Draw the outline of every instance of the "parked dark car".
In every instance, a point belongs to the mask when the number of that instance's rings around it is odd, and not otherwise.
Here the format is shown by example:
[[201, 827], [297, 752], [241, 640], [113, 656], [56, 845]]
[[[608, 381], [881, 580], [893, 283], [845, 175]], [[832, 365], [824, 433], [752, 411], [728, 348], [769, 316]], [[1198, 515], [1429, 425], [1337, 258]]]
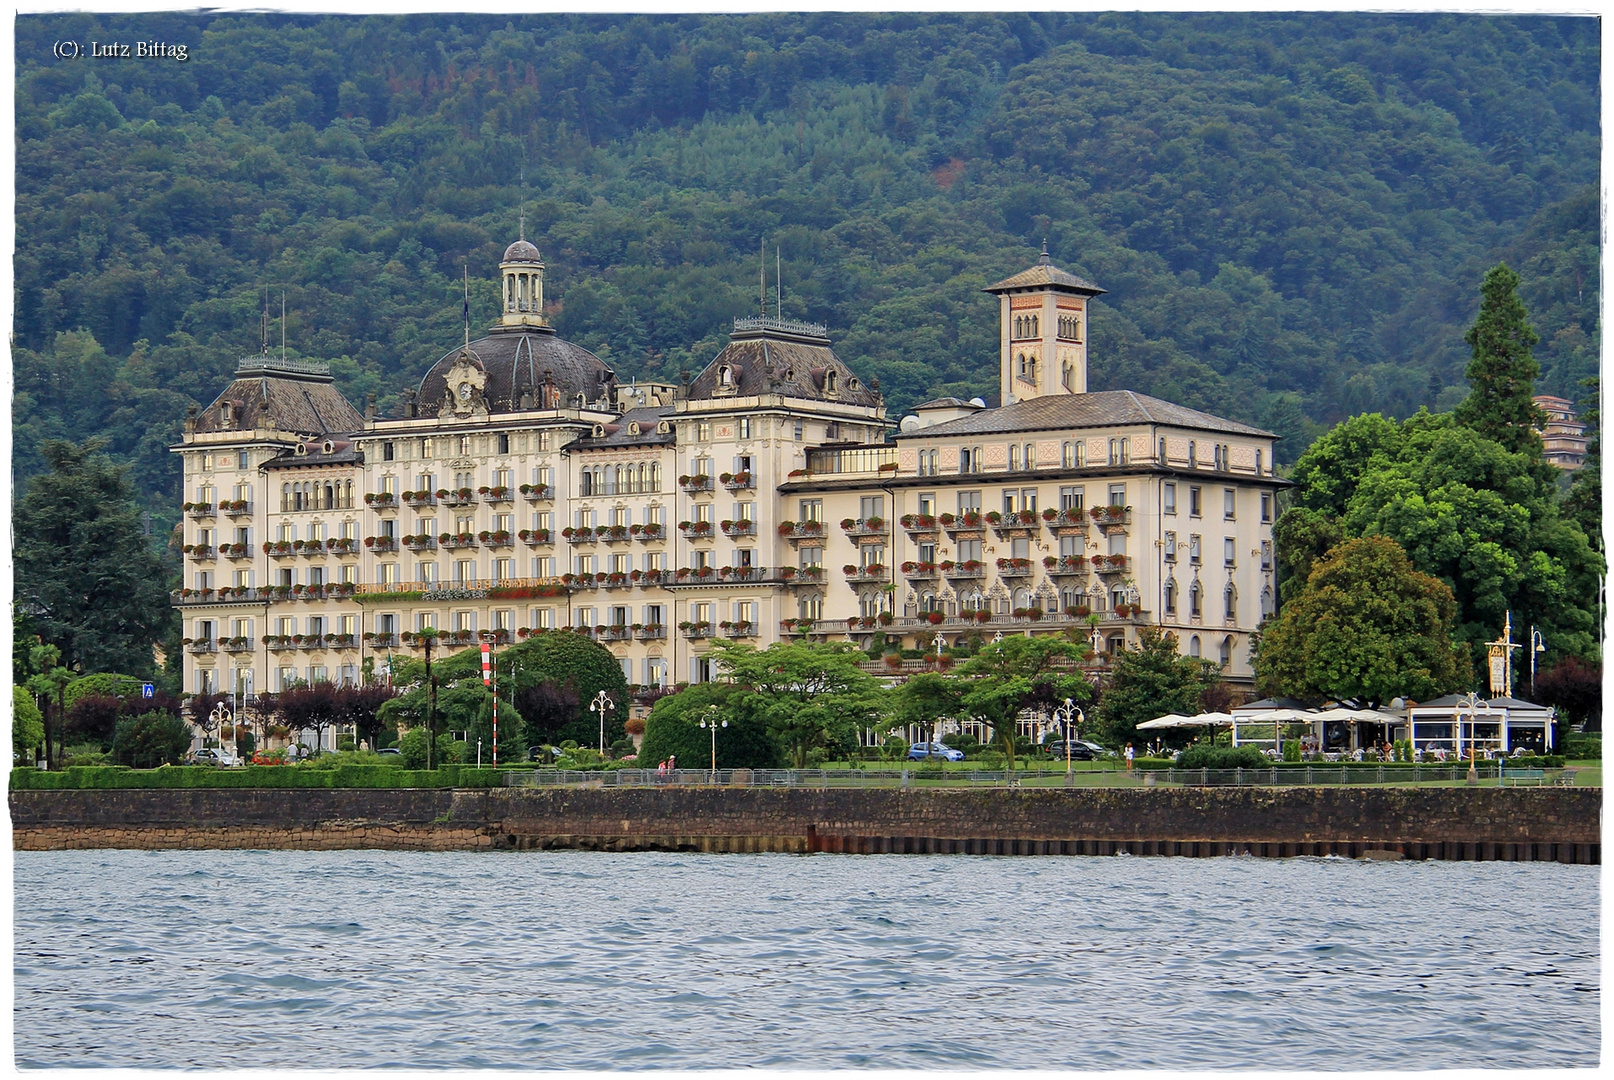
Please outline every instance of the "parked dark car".
[[[1073, 760], [1089, 761], [1114, 756], [1113, 752], [1095, 743], [1079, 739], [1073, 739], [1070, 744], [1069, 757]], [[1054, 758], [1066, 758], [1066, 747], [1064, 742], [1056, 738], [1042, 744], [1043, 751]]]

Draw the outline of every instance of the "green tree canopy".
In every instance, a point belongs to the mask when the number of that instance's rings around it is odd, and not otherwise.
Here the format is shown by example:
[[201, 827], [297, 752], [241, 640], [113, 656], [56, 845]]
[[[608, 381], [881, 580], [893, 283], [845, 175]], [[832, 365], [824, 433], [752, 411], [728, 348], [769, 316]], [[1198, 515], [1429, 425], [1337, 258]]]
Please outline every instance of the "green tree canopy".
[[172, 617], [167, 590], [171, 569], [151, 547], [124, 468], [118, 467], [102, 452], [106, 444], [99, 438], [79, 444], [51, 439], [40, 448], [50, 470], [31, 478], [13, 518], [16, 601], [30, 612], [33, 625], [44, 640], [61, 648], [63, 665], [82, 672], [123, 671], [146, 674], [154, 672], [154, 646], [162, 639]]
[[1530, 326], [1525, 306], [1517, 294], [1519, 277], [1504, 264], [1497, 264], [1484, 277], [1480, 312], [1464, 338], [1473, 352], [1466, 374], [1471, 387], [1470, 395], [1456, 409], [1456, 419], [1514, 453], [1540, 452], [1541, 442], [1537, 432], [1546, 417], [1532, 399], [1540, 369], [1531, 351], [1540, 338]]
[[[583, 636], [567, 632], [537, 634], [523, 642], [497, 650], [495, 657], [499, 675], [501, 759], [525, 754], [530, 745], [571, 740], [590, 747], [598, 742], [598, 718], [586, 706], [603, 690], [616, 707], [607, 714], [607, 746], [623, 737], [629, 699], [626, 679], [616, 658], [606, 648]], [[432, 667], [438, 688], [438, 732], [448, 727], [467, 730], [480, 723], [485, 707], [490, 717], [489, 691], [483, 686], [479, 646], [433, 659]], [[393, 682], [402, 692], [381, 708], [382, 721], [411, 725], [426, 723], [427, 689], [424, 657], [393, 660]], [[554, 715], [536, 704], [535, 689], [549, 683], [550, 689], [536, 694], [554, 696], [558, 687], [571, 715]], [[545, 726], [540, 730], [526, 731], [526, 724], [505, 731], [506, 708], [514, 715], [536, 718]]]
[[13, 708], [12, 721], [14, 754], [26, 756], [30, 752], [41, 750], [44, 737], [43, 717], [32, 697], [24, 687], [13, 685]]
[[720, 725], [726, 718], [730, 726], [718, 730], [716, 743], [718, 768], [776, 768], [787, 763], [784, 748], [769, 726], [767, 712], [757, 709], [748, 689], [728, 682], [709, 682], [689, 686], [679, 693], [658, 699], [652, 708], [637, 761], [641, 768], [652, 768], [674, 755], [680, 768], [700, 769], [709, 766], [712, 751], [711, 732], [699, 726], [702, 719], [714, 716]]
[[1262, 635], [1257, 662], [1258, 688], [1265, 694], [1298, 698], [1349, 699], [1381, 705], [1398, 696], [1425, 701], [1468, 685], [1472, 670], [1468, 652], [1452, 641], [1457, 606], [1449, 588], [1437, 578], [1415, 571], [1405, 551], [1392, 540], [1379, 535], [1345, 540], [1314, 565], [1303, 592], [1268, 623]]
[[847, 749], [855, 743], [855, 733], [860, 727], [877, 726], [884, 695], [876, 679], [858, 667], [865, 656], [849, 643], [777, 642], [762, 651], [743, 643], [715, 640], [711, 654], [719, 669], [742, 691], [741, 707], [761, 719], [786, 749], [796, 767], [805, 767], [812, 752], [832, 747]]
[[1157, 627], [1142, 627], [1138, 643], [1123, 650], [1114, 657], [1110, 676], [1096, 710], [1102, 741], [1115, 748], [1138, 739], [1137, 724], [1171, 712], [1192, 716], [1202, 710], [1202, 693], [1218, 679], [1216, 668], [1211, 662], [1180, 655], [1178, 637]]
[[1001, 747], [1012, 771], [1015, 759], [1018, 718], [1023, 709], [1038, 708], [1048, 713], [1068, 698], [1083, 704], [1092, 698], [1092, 688], [1077, 666], [1090, 652], [1089, 645], [1052, 636], [1014, 636], [984, 646], [958, 669], [958, 678], [966, 682], [961, 704], [972, 715], [984, 720], [994, 731], [994, 742]]

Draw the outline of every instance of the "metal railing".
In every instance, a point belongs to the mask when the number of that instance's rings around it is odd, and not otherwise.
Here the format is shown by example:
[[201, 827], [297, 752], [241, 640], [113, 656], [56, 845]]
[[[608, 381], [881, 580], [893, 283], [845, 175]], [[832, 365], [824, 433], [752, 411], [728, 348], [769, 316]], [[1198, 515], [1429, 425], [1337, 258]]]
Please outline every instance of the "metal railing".
[[[565, 770], [546, 768], [505, 771], [504, 784], [511, 787], [593, 786], [598, 787], [688, 787], [693, 786], [823, 788], [858, 788], [924, 786], [1091, 787], [1247, 787], [1400, 785], [1466, 782], [1467, 764], [1416, 766], [1349, 765], [1340, 767], [1235, 769], [1087, 770], [1066, 774], [1060, 762], [1041, 763], [1041, 769], [943, 769], [911, 761], [906, 768], [889, 765], [867, 769], [676, 769], [664, 774], [655, 769]], [[1495, 785], [1498, 781], [1496, 762], [1477, 764], [1477, 779]], [[1563, 769], [1547, 769], [1543, 781], [1549, 784], [1567, 782]]]

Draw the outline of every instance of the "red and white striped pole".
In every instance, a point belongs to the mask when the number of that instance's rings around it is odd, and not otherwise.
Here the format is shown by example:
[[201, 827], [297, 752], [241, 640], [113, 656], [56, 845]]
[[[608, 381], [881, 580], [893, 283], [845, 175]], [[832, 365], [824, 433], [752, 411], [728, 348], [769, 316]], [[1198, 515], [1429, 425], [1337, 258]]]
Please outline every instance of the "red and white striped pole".
[[497, 710], [498, 702], [496, 680], [493, 676], [492, 669], [491, 644], [485, 641], [481, 646], [482, 668], [484, 684], [493, 688], [494, 692], [492, 707], [492, 766], [497, 767], [498, 741], [498, 719]]

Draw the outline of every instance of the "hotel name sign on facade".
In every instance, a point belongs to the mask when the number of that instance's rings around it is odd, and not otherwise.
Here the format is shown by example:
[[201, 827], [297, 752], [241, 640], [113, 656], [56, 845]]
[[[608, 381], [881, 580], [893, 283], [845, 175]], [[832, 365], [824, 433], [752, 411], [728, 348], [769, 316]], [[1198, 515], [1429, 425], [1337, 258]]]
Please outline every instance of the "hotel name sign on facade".
[[1128, 391], [1087, 392], [1089, 301], [1103, 290], [1052, 265], [1050, 258], [989, 288], [1000, 299], [1000, 407], [943, 398], [920, 405], [891, 431], [877, 384], [864, 384], [833, 352], [824, 327], [766, 316], [736, 319], [730, 343], [689, 383], [624, 383], [595, 355], [558, 337], [543, 316], [544, 265], [534, 245], [519, 239], [501, 260], [503, 312], [484, 337], [443, 355], [390, 418], [344, 400], [324, 364], [262, 355], [241, 362], [233, 382], [184, 426], [185, 585], [175, 599], [184, 617], [186, 690], [276, 691], [295, 680], [353, 682], [397, 656], [422, 656], [421, 631], [439, 631], [451, 649], [569, 627], [594, 637], [617, 656], [631, 685], [707, 680], [712, 640], [849, 639], [887, 633], [923, 649], [966, 633], [1093, 633], [1105, 650], [1122, 649], [1147, 624], [1175, 631], [1184, 652], [1220, 662], [1230, 679], [1250, 679], [1249, 638], [1275, 601], [1271, 528], [1276, 496], [1271, 433]]

